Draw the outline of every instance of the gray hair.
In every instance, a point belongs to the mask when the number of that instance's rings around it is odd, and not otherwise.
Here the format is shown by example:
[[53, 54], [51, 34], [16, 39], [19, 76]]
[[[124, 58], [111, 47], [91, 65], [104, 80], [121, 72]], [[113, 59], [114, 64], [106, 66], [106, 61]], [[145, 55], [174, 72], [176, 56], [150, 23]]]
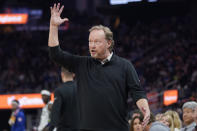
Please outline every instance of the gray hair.
[[184, 105], [182, 107], [182, 109], [187, 108], [192, 109], [194, 111], [197, 106], [197, 102], [193, 101], [191, 101], [184, 103]]

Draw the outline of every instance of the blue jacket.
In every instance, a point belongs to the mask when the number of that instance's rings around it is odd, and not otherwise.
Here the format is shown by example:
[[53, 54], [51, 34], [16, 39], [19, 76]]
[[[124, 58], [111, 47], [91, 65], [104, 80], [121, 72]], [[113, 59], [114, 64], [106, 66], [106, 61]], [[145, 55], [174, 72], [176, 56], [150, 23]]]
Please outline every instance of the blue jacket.
[[25, 117], [23, 110], [20, 109], [18, 113], [15, 115], [16, 119], [14, 124], [12, 125], [11, 130], [12, 131], [25, 131], [26, 120]]

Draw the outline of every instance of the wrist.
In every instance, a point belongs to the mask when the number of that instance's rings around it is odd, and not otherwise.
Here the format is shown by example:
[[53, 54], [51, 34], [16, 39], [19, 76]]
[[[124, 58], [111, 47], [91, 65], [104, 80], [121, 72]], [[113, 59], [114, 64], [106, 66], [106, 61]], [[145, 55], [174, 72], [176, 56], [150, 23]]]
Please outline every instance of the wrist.
[[54, 29], [52, 28], [57, 29], [58, 27], [58, 25], [50, 24], [50, 28], [51, 28]]

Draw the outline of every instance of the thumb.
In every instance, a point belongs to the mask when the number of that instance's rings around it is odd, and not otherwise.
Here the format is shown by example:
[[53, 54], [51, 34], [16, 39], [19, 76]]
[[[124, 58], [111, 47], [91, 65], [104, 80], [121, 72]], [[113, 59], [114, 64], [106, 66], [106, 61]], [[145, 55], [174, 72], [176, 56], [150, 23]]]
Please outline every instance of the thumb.
[[64, 18], [63, 20], [62, 18], [62, 23], [67, 22], [65, 21], [69, 21], [68, 18]]

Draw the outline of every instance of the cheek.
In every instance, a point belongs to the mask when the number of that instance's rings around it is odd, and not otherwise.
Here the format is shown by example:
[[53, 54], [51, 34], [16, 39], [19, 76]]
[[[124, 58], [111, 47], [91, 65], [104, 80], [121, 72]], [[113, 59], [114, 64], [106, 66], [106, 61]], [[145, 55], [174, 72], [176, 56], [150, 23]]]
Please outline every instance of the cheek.
[[89, 49], [93, 48], [91, 47], [93, 46], [89, 45]]
[[100, 45], [96, 47], [97, 51], [103, 53], [105, 50], [104, 46], [102, 45]]
[[187, 113], [183, 116], [188, 119], [192, 117], [194, 115], [191, 113]]

